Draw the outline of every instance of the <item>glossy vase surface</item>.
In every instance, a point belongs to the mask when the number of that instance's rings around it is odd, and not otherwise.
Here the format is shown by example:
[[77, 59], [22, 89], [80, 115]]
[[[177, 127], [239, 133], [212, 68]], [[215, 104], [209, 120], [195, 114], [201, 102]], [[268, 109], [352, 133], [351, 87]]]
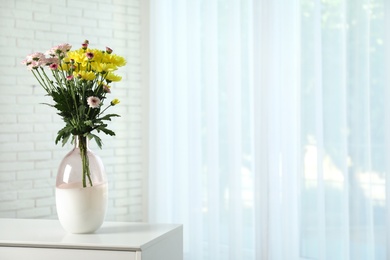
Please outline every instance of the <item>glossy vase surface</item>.
[[[70, 233], [91, 233], [99, 229], [103, 222], [106, 214], [108, 195], [108, 185], [103, 163], [99, 156], [92, 152], [89, 148], [87, 138], [83, 136], [75, 136], [75, 147], [64, 157], [59, 166], [56, 181], [56, 207], [59, 220], [63, 228]], [[83, 174], [87, 170], [88, 174]]]

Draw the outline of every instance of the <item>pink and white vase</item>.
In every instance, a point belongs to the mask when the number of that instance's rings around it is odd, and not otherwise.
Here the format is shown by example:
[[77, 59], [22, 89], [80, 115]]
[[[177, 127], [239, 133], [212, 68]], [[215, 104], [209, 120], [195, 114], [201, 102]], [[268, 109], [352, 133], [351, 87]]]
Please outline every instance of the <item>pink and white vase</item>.
[[59, 220], [62, 226], [66, 231], [77, 234], [84, 233], [91, 233], [100, 228], [103, 223], [106, 214], [108, 197], [108, 185], [103, 163], [99, 156], [93, 153], [89, 148], [87, 138], [83, 136], [75, 136], [75, 146], [63, 159], [60, 164], [56, 180], [56, 207]]

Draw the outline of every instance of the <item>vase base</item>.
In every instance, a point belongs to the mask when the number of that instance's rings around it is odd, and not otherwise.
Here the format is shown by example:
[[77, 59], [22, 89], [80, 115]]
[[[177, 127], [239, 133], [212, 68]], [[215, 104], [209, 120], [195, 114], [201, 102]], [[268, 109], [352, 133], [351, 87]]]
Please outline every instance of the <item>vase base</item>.
[[81, 188], [79, 183], [74, 184], [63, 184], [56, 188], [56, 206], [59, 220], [63, 228], [67, 231], [75, 234], [92, 233], [101, 227], [104, 220], [107, 206], [108, 192], [108, 187], [107, 183], [96, 185], [91, 187]]

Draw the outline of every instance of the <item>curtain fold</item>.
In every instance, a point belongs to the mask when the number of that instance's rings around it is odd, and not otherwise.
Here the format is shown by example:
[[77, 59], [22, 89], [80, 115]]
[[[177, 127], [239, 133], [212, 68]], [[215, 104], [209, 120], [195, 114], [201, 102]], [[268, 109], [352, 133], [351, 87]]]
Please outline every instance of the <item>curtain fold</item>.
[[[385, 180], [386, 184], [385, 192], [385, 198], [387, 198], [385, 201], [386, 214], [385, 223], [386, 228], [385, 230], [386, 238], [384, 238], [384, 246], [387, 250], [386, 251], [386, 259], [390, 259], [390, 198], [390, 180], [390, 174], [386, 174]], [[384, 110], [386, 111], [384, 114], [384, 131], [388, 133], [390, 132], [390, 103], [385, 101]], [[390, 71], [390, 46], [386, 43], [383, 55], [384, 55], [384, 71]], [[386, 72], [385, 76], [384, 93], [384, 97], [386, 98], [390, 97], [390, 74]], [[384, 24], [390, 24], [390, 2], [386, 1], [384, 4]], [[390, 154], [390, 135], [385, 135], [384, 142], [385, 148], [383, 153]], [[384, 42], [390, 42], [390, 30], [385, 30], [384, 37]], [[390, 160], [386, 160], [386, 173], [390, 172]]]
[[220, 252], [219, 247], [222, 238], [220, 233], [221, 227], [220, 199], [222, 189], [219, 179], [219, 164], [220, 158], [219, 135], [219, 106], [220, 102], [219, 89], [219, 73], [217, 73], [219, 54], [218, 22], [219, 16], [217, 1], [211, 1], [208, 8], [203, 9], [199, 1], [198, 4], [201, 14], [200, 24], [201, 28], [201, 33], [199, 39], [201, 47], [200, 54], [201, 65], [200, 83], [199, 88], [201, 92], [201, 99], [203, 103], [201, 108], [202, 136], [202, 147], [203, 153], [201, 165], [202, 165], [202, 179], [205, 190], [202, 194], [203, 204], [204, 236], [202, 239], [204, 248], [200, 248], [205, 255], [204, 257], [220, 259]]
[[268, 259], [275, 260], [330, 259], [334, 260], [383, 259], [389, 256], [389, 170], [389, 134], [388, 77], [385, 71], [389, 69], [388, 4], [381, 0], [345, 0], [341, 1], [299, 0], [158, 1], [150, 0], [151, 64], [150, 78], [149, 217], [151, 222], [170, 222], [183, 223], [185, 259]]
[[191, 149], [188, 149], [188, 197], [186, 204], [192, 204], [188, 211], [188, 219], [186, 223], [192, 223], [187, 226], [187, 232], [185, 238], [188, 242], [185, 252], [191, 251], [191, 257], [194, 259], [204, 259], [203, 253], [204, 221], [202, 216], [204, 207], [203, 196], [199, 195], [204, 193], [204, 189], [202, 160], [204, 152], [202, 148], [202, 122], [201, 109], [204, 104], [202, 100], [201, 81], [201, 68], [202, 68], [200, 55], [201, 53], [201, 44], [199, 40], [201, 33], [201, 12], [199, 4], [195, 1], [187, 1], [187, 8], [186, 12], [187, 20], [187, 57], [188, 61], [187, 68], [187, 84], [188, 88], [187, 97], [188, 102], [187, 106], [191, 116], [187, 116], [188, 124], [188, 143], [191, 139]]

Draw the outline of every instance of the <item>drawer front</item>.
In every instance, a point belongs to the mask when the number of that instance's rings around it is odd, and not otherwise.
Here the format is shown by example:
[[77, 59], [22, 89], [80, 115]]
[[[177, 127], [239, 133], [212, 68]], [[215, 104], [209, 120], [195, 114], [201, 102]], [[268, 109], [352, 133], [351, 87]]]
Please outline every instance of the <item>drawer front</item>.
[[33, 260], [37, 259], [42, 260], [84, 260], [88, 259], [99, 260], [137, 260], [137, 252], [120, 251], [98, 250], [67, 249], [45, 248], [37, 248], [15, 247], [0, 247], [0, 260], [16, 260], [20, 259], [27, 260]]

